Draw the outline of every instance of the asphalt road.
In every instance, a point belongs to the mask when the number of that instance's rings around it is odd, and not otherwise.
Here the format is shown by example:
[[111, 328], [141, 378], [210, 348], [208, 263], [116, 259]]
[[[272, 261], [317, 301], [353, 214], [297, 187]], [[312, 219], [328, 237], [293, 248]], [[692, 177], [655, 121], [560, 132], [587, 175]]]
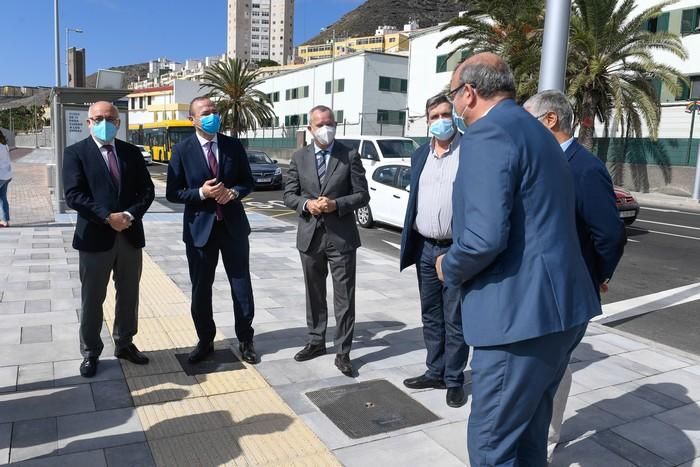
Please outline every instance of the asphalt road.
[[[609, 317], [605, 324], [700, 356], [700, 248], [700, 213], [692, 213], [673, 210], [663, 210], [643, 207], [637, 220], [627, 231], [629, 240], [623, 258], [611, 283], [609, 292], [602, 297], [604, 305], [621, 308], [628, 311]], [[285, 207], [282, 201], [283, 190], [262, 190], [252, 193], [244, 202], [247, 210], [270, 216], [286, 222], [296, 223], [296, 214]], [[401, 233], [400, 229], [380, 225], [370, 229], [359, 228], [364, 247], [398, 258]], [[164, 179], [165, 167], [155, 165], [150, 168], [155, 177]], [[673, 289], [698, 284], [694, 289], [677, 291]]]

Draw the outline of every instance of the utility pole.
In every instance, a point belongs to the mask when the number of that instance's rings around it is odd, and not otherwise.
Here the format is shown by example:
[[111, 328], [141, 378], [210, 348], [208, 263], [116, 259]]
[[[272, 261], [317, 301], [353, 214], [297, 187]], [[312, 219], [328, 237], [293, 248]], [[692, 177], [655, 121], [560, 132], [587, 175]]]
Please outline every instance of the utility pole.
[[544, 34], [541, 59], [538, 91], [551, 90], [559, 90], [565, 93], [565, 80], [570, 22], [571, 0], [546, 0]]
[[61, 84], [60, 63], [60, 45], [59, 22], [59, 11], [58, 0], [54, 0], [54, 24], [55, 46], [55, 86], [60, 88]]

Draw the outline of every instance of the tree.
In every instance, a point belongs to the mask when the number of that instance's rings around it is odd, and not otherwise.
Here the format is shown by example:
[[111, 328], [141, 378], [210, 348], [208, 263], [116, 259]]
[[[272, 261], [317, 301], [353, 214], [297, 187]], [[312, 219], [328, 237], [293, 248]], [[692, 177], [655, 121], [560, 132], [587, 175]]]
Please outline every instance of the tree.
[[[46, 122], [44, 118], [45, 109], [43, 104], [35, 106], [23, 106], [0, 111], [0, 127], [9, 129], [11, 125], [15, 132], [22, 131], [32, 131], [36, 129], [42, 129]], [[10, 116], [13, 119], [10, 126]]]
[[229, 129], [234, 136], [238, 136], [240, 133], [256, 129], [264, 123], [274, 119], [275, 114], [272, 103], [265, 93], [253, 87], [263, 82], [256, 79], [257, 73], [248, 62], [242, 61], [235, 58], [228, 58], [227, 60], [218, 62], [206, 70], [203, 79], [202, 89], [209, 89], [209, 95], [216, 102], [218, 110], [222, 118], [222, 127]]
[[258, 60], [257, 65], [260, 67], [270, 67], [279, 66], [281, 65], [277, 62], [273, 60], [269, 59], [263, 59], [259, 61]]

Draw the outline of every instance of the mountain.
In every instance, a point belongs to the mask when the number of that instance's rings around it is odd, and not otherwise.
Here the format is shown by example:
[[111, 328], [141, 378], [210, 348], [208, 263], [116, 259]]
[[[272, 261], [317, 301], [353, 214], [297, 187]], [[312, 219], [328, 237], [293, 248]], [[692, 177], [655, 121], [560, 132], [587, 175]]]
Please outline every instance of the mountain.
[[449, 20], [457, 16], [459, 12], [466, 9], [465, 0], [368, 0], [360, 6], [344, 15], [341, 19], [329, 26], [326, 31], [323, 32], [301, 45], [307, 45], [323, 43], [331, 40], [333, 28], [336, 32], [336, 38], [367, 36], [373, 35], [378, 26], [387, 25], [396, 26], [400, 31], [409, 20], [416, 20], [421, 28], [430, 27]]
[[[147, 74], [149, 71], [149, 62], [108, 68], [111, 70], [121, 71], [126, 73], [125, 80], [122, 87], [127, 88], [130, 83], [145, 79]], [[94, 88], [96, 86], [97, 72], [86, 76], [86, 87], [90, 88], [90, 87]]]

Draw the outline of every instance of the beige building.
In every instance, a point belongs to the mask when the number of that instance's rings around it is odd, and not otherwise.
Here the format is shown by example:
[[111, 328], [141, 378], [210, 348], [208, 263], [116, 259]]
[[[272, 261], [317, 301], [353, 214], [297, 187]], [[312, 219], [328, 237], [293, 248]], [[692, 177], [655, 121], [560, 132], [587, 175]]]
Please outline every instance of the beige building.
[[254, 62], [266, 59], [272, 60], [283, 65], [292, 62], [293, 46], [293, 30], [294, 0], [228, 0], [227, 49], [227, 56]]

